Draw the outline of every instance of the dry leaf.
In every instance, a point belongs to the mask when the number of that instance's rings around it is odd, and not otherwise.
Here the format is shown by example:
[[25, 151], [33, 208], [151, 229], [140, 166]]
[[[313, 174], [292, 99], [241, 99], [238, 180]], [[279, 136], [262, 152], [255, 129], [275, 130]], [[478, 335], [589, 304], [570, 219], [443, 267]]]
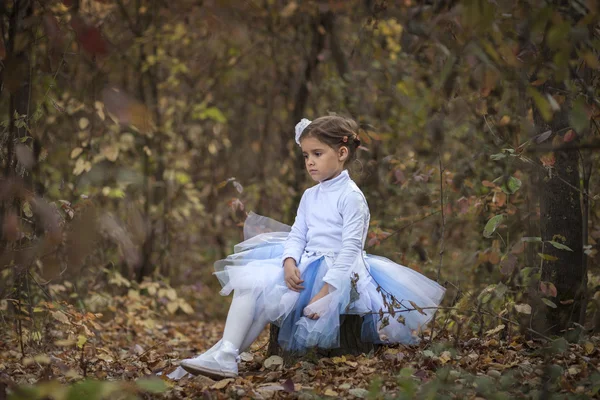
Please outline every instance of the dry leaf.
[[235, 380], [231, 378], [227, 378], [216, 382], [216, 383], [211, 386], [211, 389], [214, 389], [219, 390], [224, 388], [230, 383], [234, 381]]

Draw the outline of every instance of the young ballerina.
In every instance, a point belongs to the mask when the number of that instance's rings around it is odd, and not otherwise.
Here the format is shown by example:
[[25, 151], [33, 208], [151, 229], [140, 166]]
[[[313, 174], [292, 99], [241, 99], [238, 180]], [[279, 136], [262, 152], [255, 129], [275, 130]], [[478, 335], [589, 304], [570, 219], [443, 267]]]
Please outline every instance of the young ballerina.
[[[217, 378], [237, 376], [239, 353], [249, 348], [270, 321], [280, 327], [278, 342], [286, 350], [301, 351], [314, 346], [330, 348], [339, 346], [340, 314], [358, 314], [363, 316], [362, 341], [381, 343], [416, 343], [419, 330], [433, 317], [433, 309], [415, 311], [410, 301], [422, 308], [438, 306], [445, 292], [442, 286], [413, 270], [381, 257], [366, 254], [363, 250], [369, 224], [370, 213], [365, 197], [344, 168], [360, 144], [357, 125], [353, 120], [338, 116], [325, 116], [312, 121], [303, 118], [296, 126], [296, 143], [301, 147], [307, 171], [318, 184], [304, 191], [293, 227], [250, 213], [244, 227], [245, 241], [235, 246], [234, 254], [215, 264], [215, 273], [222, 286], [221, 295], [234, 294], [226, 321], [222, 339], [206, 352], [195, 358], [183, 360], [180, 367], [168, 376], [177, 380], [188, 372]], [[381, 310], [388, 311], [387, 303], [405, 311], [383, 323], [377, 314]]]

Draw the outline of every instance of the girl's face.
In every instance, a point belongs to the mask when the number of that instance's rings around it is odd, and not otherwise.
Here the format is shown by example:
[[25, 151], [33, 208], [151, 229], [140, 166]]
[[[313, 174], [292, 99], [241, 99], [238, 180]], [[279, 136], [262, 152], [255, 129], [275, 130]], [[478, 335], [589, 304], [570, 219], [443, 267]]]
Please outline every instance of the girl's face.
[[326, 144], [314, 137], [307, 137], [300, 140], [306, 168], [313, 180], [320, 182], [328, 180], [336, 177], [343, 171], [344, 163], [348, 156], [348, 149], [343, 145], [337, 150]]

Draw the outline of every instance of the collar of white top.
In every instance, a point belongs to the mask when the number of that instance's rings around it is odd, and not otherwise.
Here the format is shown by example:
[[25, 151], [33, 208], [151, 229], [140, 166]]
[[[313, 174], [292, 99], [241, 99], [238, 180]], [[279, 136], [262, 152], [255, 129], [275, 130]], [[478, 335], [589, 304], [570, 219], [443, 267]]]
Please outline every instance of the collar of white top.
[[320, 188], [325, 191], [333, 191], [337, 190], [345, 184], [350, 178], [347, 170], [343, 170], [338, 176], [332, 179], [326, 181], [320, 182]]

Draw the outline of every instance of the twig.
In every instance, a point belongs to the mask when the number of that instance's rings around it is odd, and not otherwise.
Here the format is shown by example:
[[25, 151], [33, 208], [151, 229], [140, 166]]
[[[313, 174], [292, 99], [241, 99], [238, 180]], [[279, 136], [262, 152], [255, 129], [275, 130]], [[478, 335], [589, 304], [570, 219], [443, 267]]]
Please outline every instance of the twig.
[[150, 347], [145, 351], [139, 355], [137, 356], [135, 360], [138, 360], [149, 352], [153, 349], [157, 347], [158, 346], [162, 345], [168, 341], [166, 340], [164, 340]]
[[442, 164], [441, 151], [439, 157], [440, 181], [440, 192], [441, 214], [441, 220], [442, 224], [441, 229], [440, 248], [439, 255], [439, 263], [437, 273], [437, 281], [440, 281], [441, 274], [441, 270], [443, 263], [444, 246], [445, 224], [444, 202], [443, 179], [443, 175], [444, 169]]
[[[499, 319], [502, 321], [518, 327], [523, 327], [527, 331], [549, 342], [553, 342], [553, 339], [529, 327], [525, 327], [519, 323], [489, 311], [481, 309], [476, 310], [472, 309], [469, 309], [464, 312], [474, 313], [480, 315], [485, 315]], [[416, 309], [418, 308], [398, 310], [393, 310], [394, 313], [401, 313], [414, 311], [433, 310], [458, 310], [454, 307], [424, 307]], [[579, 359], [585, 362], [595, 370], [600, 373], [600, 368], [586, 358], [575, 353], [572, 353]], [[384, 311], [383, 314], [391, 314], [391, 311]], [[381, 314], [378, 312], [370, 312], [369, 314]]]
[[[384, 238], [379, 241], [379, 244], [384, 241], [388, 239], [401, 231], [415, 224], [440, 212], [442, 210], [437, 210], [433, 212], [402, 226], [396, 230], [391, 233], [391, 234]], [[373, 246], [374, 245], [369, 245], [364, 248], [369, 248]]]
[[560, 151], [573, 151], [585, 149], [600, 149], [600, 140], [596, 140], [586, 143], [576, 143], [570, 142], [562, 144], [558, 146], [554, 146], [550, 145], [530, 147], [525, 151], [528, 153], [542, 153]]
[[[444, 246], [445, 224], [444, 202], [443, 179], [444, 167], [443, 169], [441, 150], [438, 155], [439, 157], [440, 184], [440, 190], [441, 222], [442, 224], [441, 229], [440, 246], [439, 257], [439, 261], [437, 273], [437, 282], [439, 283], [441, 275], [441, 270], [443, 263]], [[433, 338], [435, 327], [435, 318], [437, 313], [437, 309], [432, 318], [432, 324], [430, 334], [430, 342]]]
[[[574, 186], [557, 174], [553, 175], [563, 183], [575, 191], [587, 197], [593, 201], [595, 196], [592, 196], [587, 193], [582, 192], [581, 189]], [[524, 162], [536, 168], [541, 169], [545, 168], [539, 164], [535, 162], [530, 158], [520, 154], [518, 158]], [[484, 119], [492, 135], [501, 141], [503, 145], [509, 146], [510, 148], [514, 150], [513, 145], [501, 138], [495, 133], [487, 121], [484, 114]]]

